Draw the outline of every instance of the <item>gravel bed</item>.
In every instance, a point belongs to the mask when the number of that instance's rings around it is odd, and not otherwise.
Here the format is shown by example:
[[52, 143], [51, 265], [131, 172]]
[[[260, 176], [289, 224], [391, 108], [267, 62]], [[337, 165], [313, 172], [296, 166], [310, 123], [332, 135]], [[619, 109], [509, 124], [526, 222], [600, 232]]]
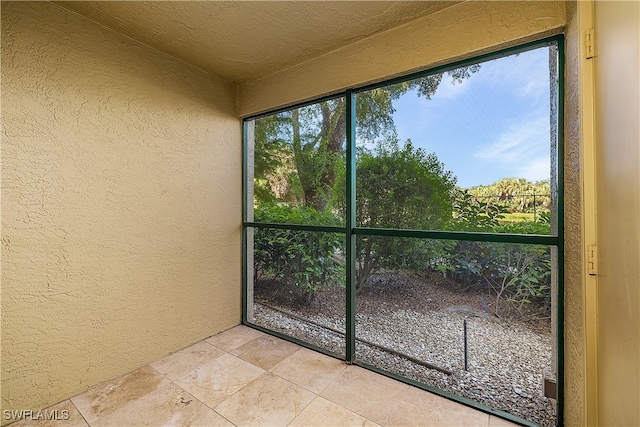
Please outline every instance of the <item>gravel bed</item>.
[[[344, 358], [345, 352], [345, 341], [344, 334], [338, 334], [327, 329], [313, 325], [257, 303], [254, 306], [254, 323], [259, 326], [288, 335], [325, 349], [338, 355]], [[328, 319], [318, 319], [319, 323], [325, 320], [327, 326], [331, 326], [333, 319], [327, 318]], [[341, 329], [344, 330], [344, 324]]]
[[[356, 338], [367, 340], [452, 371], [451, 376], [363, 343], [356, 341], [356, 354], [357, 360], [507, 412], [541, 425], [551, 426], [556, 424], [555, 401], [544, 398], [542, 386], [542, 373], [550, 369], [551, 343], [550, 327], [496, 318], [486, 311], [486, 300], [477, 295], [462, 295], [436, 284], [425, 284], [424, 279], [378, 276], [366, 292], [362, 292], [357, 296]], [[345, 353], [344, 335], [306, 322], [282, 312], [288, 312], [333, 329], [345, 331], [343, 290], [323, 293], [309, 306], [302, 306], [275, 300], [266, 301], [274, 309], [256, 302], [254, 306], [254, 323], [305, 341], [340, 355]], [[463, 321], [467, 320], [468, 344], [468, 371], [464, 369]]]

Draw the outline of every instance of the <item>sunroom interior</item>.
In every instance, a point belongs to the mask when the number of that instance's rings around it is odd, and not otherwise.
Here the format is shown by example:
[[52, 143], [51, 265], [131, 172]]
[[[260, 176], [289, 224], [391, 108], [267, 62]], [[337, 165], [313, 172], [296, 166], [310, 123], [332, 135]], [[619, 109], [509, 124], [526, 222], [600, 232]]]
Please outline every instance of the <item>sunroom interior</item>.
[[564, 282], [552, 313], [561, 326], [554, 354], [559, 357], [557, 423], [571, 425], [636, 425], [640, 423], [640, 164], [640, 6], [636, 2], [485, 1], [371, 2], [35, 2], [2, 2], [2, 330], [2, 425], [14, 420], [3, 411], [43, 409], [240, 324], [247, 323], [247, 246], [246, 151], [248, 121], [420, 72], [433, 70], [551, 40], [561, 45], [563, 71], [558, 88], [562, 113], [559, 117], [562, 211], [559, 274]]

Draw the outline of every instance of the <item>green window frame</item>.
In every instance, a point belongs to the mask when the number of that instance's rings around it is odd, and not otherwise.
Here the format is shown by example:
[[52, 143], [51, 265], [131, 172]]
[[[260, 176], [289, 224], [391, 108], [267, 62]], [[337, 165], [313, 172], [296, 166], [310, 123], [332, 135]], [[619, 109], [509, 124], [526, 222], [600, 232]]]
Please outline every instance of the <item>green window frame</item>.
[[[564, 35], [557, 35], [517, 46], [432, 68], [372, 84], [349, 88], [326, 97], [253, 116], [245, 117], [243, 121], [243, 145], [242, 274], [243, 324], [312, 349], [344, 360], [349, 364], [355, 364], [488, 413], [525, 425], [536, 425], [531, 422], [511, 414], [454, 394], [357, 361], [355, 357], [355, 324], [356, 240], [358, 236], [381, 236], [482, 242], [515, 243], [550, 246], [556, 253], [555, 271], [557, 275], [556, 309], [556, 381], [556, 412], [558, 425], [563, 425], [564, 391], [564, 236], [564, 175], [563, 171], [564, 149]], [[445, 71], [511, 55], [549, 45], [557, 46], [557, 105], [556, 118], [557, 141], [555, 149], [557, 186], [556, 229], [549, 235], [513, 234], [479, 232], [399, 229], [358, 227], [356, 221], [356, 122], [355, 97], [357, 93], [426, 76]], [[325, 226], [255, 222], [249, 215], [248, 186], [249, 158], [250, 152], [248, 130], [248, 122], [266, 116], [323, 101], [337, 98], [345, 96], [347, 113], [346, 118], [346, 211], [345, 226]], [[252, 267], [248, 261], [248, 230], [263, 228], [339, 233], [345, 235], [346, 251], [346, 354], [342, 356], [301, 340], [253, 324], [247, 319], [248, 299], [248, 273]]]

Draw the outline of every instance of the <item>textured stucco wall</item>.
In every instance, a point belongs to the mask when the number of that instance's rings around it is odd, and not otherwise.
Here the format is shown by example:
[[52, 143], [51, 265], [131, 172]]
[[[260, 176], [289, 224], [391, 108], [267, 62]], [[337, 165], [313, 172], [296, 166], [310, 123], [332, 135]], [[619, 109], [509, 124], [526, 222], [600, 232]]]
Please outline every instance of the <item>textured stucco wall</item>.
[[580, 45], [583, 41], [579, 28], [578, 6], [575, 1], [567, 2], [567, 24], [565, 32], [565, 86], [564, 179], [565, 190], [564, 201], [565, 241], [564, 277], [564, 307], [565, 379], [564, 383], [565, 399], [565, 424], [569, 426], [579, 426], [586, 425], [585, 410], [586, 401], [585, 396], [585, 324], [583, 278], [583, 250], [584, 234], [582, 230], [583, 211], [582, 188], [582, 179], [583, 169], [581, 164], [582, 152], [580, 129]]
[[545, 35], [560, 32], [565, 23], [565, 2], [523, 1], [472, 1], [457, 4], [441, 11], [349, 45], [280, 72], [241, 86], [239, 90], [238, 110], [240, 115], [245, 116], [282, 106], [291, 104], [366, 83], [404, 74], [410, 71], [440, 64], [515, 44]]
[[241, 125], [235, 114], [236, 94], [235, 87], [50, 3], [2, 3], [2, 409], [40, 409], [82, 391], [100, 381], [113, 377], [241, 322], [240, 256], [241, 206]]
[[597, 207], [598, 273], [598, 421], [600, 425], [640, 426], [640, 78], [640, 2], [601, 2], [597, 1], [594, 8], [595, 30], [596, 170], [598, 203]]

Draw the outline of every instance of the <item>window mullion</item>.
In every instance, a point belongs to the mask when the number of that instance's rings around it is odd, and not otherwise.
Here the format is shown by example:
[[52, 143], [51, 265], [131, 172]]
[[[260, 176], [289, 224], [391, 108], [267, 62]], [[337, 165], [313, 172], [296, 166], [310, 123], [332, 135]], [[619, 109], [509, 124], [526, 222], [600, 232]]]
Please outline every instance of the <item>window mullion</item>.
[[355, 355], [355, 295], [356, 273], [356, 236], [353, 231], [356, 225], [356, 184], [355, 180], [356, 158], [355, 125], [356, 127], [355, 100], [355, 95], [351, 90], [347, 90], [345, 95], [346, 101], [346, 125], [347, 129], [346, 148], [346, 237], [346, 284], [345, 288], [346, 292], [346, 332], [345, 336], [346, 342], [346, 352], [345, 356], [347, 363], [353, 363]]

